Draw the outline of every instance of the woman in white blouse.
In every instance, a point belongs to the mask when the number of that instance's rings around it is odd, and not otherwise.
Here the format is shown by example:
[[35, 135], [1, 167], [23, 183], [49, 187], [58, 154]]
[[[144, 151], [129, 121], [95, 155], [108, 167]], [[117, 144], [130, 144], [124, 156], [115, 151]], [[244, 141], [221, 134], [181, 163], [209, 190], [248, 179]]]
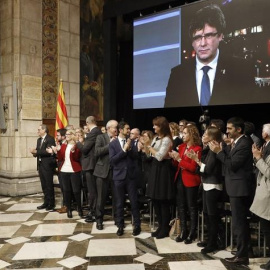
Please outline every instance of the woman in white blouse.
[[172, 149], [173, 144], [170, 130], [168, 120], [164, 117], [156, 117], [153, 121], [153, 129], [157, 136], [152, 141], [151, 145], [145, 145], [148, 149], [153, 158], [152, 161], [150, 176], [148, 180], [147, 195], [152, 199], [158, 223], [158, 229], [151, 234], [158, 239], [166, 237], [169, 235], [170, 226], [169, 225], [171, 216], [170, 209], [171, 204], [174, 197], [173, 178], [173, 173], [169, 153]]

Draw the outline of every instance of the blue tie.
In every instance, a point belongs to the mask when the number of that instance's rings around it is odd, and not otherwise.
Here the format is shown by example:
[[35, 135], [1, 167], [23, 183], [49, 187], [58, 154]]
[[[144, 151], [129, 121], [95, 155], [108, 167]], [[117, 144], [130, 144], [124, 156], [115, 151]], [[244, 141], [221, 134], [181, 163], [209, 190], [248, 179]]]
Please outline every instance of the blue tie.
[[210, 91], [210, 82], [208, 74], [207, 74], [210, 68], [209, 66], [204, 66], [202, 69], [204, 74], [203, 75], [201, 86], [201, 95], [200, 102], [202, 106], [207, 106], [209, 102], [211, 96]]

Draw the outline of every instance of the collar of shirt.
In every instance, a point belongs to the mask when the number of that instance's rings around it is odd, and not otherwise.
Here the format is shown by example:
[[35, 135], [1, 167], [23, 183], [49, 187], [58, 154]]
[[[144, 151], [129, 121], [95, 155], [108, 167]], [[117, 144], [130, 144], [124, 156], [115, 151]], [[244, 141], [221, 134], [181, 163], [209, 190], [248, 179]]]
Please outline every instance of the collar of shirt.
[[[211, 96], [212, 94], [213, 88], [216, 71], [218, 60], [219, 54], [219, 50], [217, 50], [217, 54], [215, 58], [208, 64], [206, 65], [212, 68], [208, 71], [207, 75], [208, 74], [210, 82], [210, 86]], [[201, 88], [201, 84], [203, 76], [203, 71], [202, 69], [205, 65], [200, 62], [196, 55], [196, 79], [197, 91], [199, 100], [200, 102]]]
[[123, 140], [128, 140], [126, 138], [122, 138], [118, 136], [118, 139], [120, 144], [123, 150]]
[[243, 134], [240, 136], [235, 140], [234, 141], [235, 146], [236, 145], [240, 138], [244, 136], [244, 134]]
[[95, 128], [98, 126], [93, 126], [90, 130], [90, 132]]

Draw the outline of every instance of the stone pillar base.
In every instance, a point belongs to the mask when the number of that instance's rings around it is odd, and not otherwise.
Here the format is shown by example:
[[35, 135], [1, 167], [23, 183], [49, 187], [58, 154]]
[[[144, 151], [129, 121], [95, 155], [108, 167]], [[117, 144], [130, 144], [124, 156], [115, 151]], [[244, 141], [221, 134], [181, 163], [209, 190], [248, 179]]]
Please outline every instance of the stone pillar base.
[[40, 180], [38, 175], [35, 171], [31, 173], [23, 173], [17, 174], [12, 173], [8, 174], [9, 173], [1, 173], [0, 176], [0, 195], [9, 196], [20, 196], [33, 194], [42, 192]]

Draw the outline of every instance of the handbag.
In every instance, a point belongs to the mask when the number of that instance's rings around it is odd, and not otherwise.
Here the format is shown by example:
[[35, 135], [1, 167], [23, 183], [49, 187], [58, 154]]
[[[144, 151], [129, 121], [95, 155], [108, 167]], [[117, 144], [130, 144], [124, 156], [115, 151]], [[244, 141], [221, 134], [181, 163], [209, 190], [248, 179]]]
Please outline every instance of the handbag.
[[169, 234], [169, 237], [174, 240], [175, 240], [176, 236], [180, 234], [180, 219], [178, 218], [173, 218], [175, 219], [171, 220], [169, 224], [171, 227]]

